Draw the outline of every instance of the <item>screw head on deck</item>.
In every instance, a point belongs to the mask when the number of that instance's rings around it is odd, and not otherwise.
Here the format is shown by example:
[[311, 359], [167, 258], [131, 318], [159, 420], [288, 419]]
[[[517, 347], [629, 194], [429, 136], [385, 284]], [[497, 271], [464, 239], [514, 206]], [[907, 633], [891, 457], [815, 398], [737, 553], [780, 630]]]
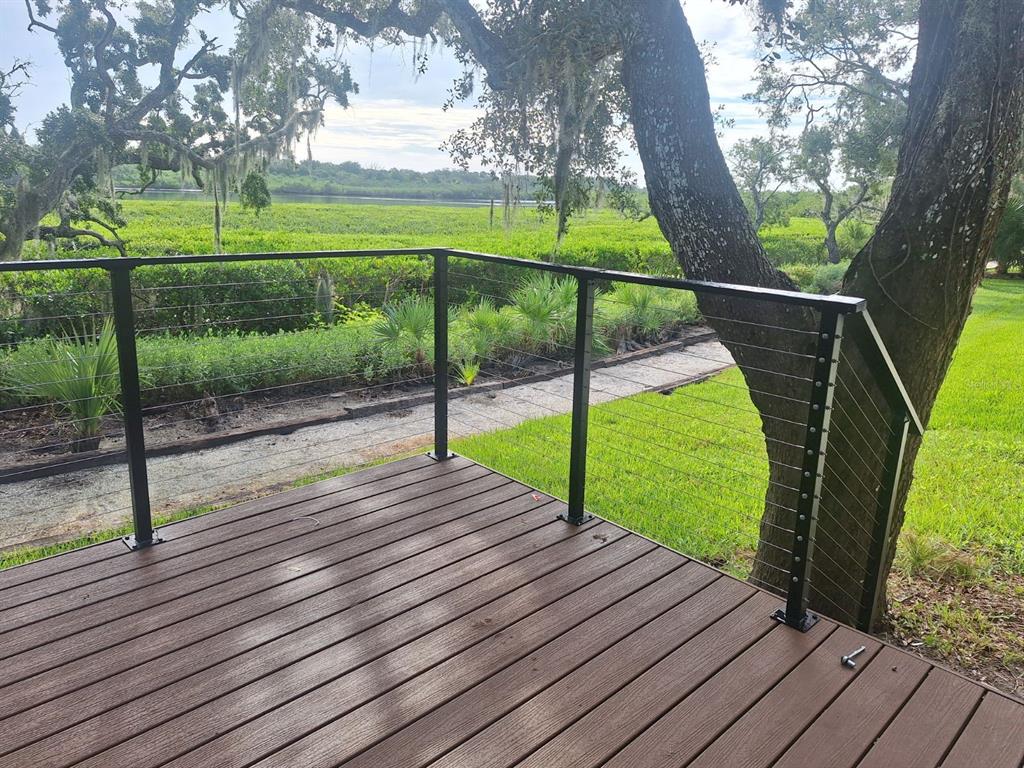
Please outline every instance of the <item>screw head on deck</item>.
[[841, 657], [841, 662], [843, 666], [851, 669], [856, 667], [855, 657], [862, 653], [866, 650], [866, 647], [862, 645], [849, 654]]

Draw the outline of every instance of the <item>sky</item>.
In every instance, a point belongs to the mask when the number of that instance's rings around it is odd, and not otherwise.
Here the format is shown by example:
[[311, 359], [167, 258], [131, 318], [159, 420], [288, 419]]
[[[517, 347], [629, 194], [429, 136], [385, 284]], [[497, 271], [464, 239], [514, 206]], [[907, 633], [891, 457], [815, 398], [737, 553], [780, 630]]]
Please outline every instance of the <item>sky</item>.
[[[470, 125], [478, 112], [469, 102], [446, 111], [441, 109], [449, 87], [462, 68], [443, 48], [432, 53], [426, 74], [414, 76], [411, 47], [370, 50], [367, 46], [352, 46], [344, 53], [360, 92], [351, 96], [349, 108], [329, 107], [324, 124], [312, 141], [313, 158], [330, 162], [357, 161], [365, 166], [425, 170], [453, 167], [440, 144], [457, 129]], [[719, 0], [684, 0], [684, 7], [696, 39], [713, 42], [716, 62], [708, 71], [712, 106], [725, 105], [725, 114], [736, 122], [733, 127], [725, 129], [721, 142], [726, 149], [739, 140], [764, 132], [753, 106], [741, 98], [753, 89], [753, 77], [758, 59], [747, 11]], [[67, 99], [69, 88], [67, 72], [50, 35], [40, 32], [28, 33], [24, 0], [0, 0], [0, 25], [5, 43], [0, 54], [0, 67], [7, 68], [14, 59], [28, 60], [32, 63], [31, 78], [18, 100], [18, 127], [31, 131], [47, 112]], [[625, 163], [639, 174], [640, 159], [631, 153]], [[208, 30], [215, 35], [223, 20], [210, 19]], [[297, 155], [305, 157], [305, 146]]]

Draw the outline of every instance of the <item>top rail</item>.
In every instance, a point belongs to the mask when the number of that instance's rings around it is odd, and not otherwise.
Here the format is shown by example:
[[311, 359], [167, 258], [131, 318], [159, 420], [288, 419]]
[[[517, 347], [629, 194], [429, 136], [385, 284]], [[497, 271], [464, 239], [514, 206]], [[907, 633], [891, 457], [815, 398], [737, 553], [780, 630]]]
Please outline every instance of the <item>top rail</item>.
[[866, 300], [850, 296], [810, 294], [794, 291], [659, 276], [536, 261], [454, 249], [442, 249], [450, 255], [486, 262], [503, 264], [568, 275], [594, 280], [603, 280], [680, 289], [711, 294], [739, 297], [754, 300], [762, 300], [821, 309], [826, 307], [843, 314], [861, 313], [866, 307]]

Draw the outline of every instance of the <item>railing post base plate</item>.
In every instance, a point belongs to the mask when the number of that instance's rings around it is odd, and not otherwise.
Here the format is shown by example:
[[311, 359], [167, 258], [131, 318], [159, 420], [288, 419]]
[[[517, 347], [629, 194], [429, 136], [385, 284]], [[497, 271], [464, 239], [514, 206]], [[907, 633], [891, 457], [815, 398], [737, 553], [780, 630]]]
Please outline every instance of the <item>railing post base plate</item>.
[[448, 459], [455, 458], [456, 454], [450, 451], [446, 452], [444, 456], [439, 455], [436, 451], [429, 451], [426, 455], [430, 458], [438, 461], [442, 461]]
[[576, 526], [581, 526], [595, 519], [593, 515], [585, 512], [580, 518], [574, 518], [566, 512], [557, 515], [556, 519], [561, 520]]
[[157, 544], [163, 543], [164, 539], [160, 536], [159, 531], [155, 530], [153, 532], [151, 541], [141, 545], [137, 540], [135, 535], [124, 536], [121, 540], [128, 548], [130, 550], [134, 551], [144, 549]]
[[799, 622], [795, 623], [788, 622], [785, 607], [781, 607], [772, 614], [772, 618], [777, 621], [797, 629], [802, 632], [806, 632], [812, 628], [820, 620], [819, 616], [809, 611], [805, 611]]

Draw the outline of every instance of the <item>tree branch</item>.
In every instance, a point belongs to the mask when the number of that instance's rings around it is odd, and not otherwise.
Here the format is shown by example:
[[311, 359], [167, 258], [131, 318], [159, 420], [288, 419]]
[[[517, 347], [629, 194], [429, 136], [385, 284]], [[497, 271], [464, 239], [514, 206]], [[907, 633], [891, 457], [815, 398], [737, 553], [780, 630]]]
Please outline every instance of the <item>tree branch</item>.
[[73, 227], [68, 224], [63, 223], [55, 226], [49, 225], [39, 226], [38, 231], [41, 238], [61, 238], [90, 237], [96, 239], [102, 246], [115, 248], [123, 258], [127, 255], [124, 244], [116, 234], [114, 240], [109, 239], [101, 233], [94, 230]]
[[31, 5], [31, 0], [25, 0], [25, 4], [29, 19], [29, 24], [26, 31], [32, 32], [35, 26], [41, 28], [53, 34], [57, 34], [58, 30], [54, 27], [42, 22], [35, 18]]
[[371, 39], [386, 30], [392, 29], [423, 38], [435, 27], [442, 15], [447, 15], [463, 43], [485, 70], [487, 83], [495, 91], [507, 90], [511, 84], [508, 74], [510, 63], [506, 44], [485, 25], [479, 13], [469, 0], [426, 0], [411, 14], [403, 10], [399, 2], [395, 0], [372, 19], [362, 19], [349, 10], [332, 6], [322, 0], [278, 0], [278, 5], [311, 15], [339, 28], [347, 29], [364, 38]]

